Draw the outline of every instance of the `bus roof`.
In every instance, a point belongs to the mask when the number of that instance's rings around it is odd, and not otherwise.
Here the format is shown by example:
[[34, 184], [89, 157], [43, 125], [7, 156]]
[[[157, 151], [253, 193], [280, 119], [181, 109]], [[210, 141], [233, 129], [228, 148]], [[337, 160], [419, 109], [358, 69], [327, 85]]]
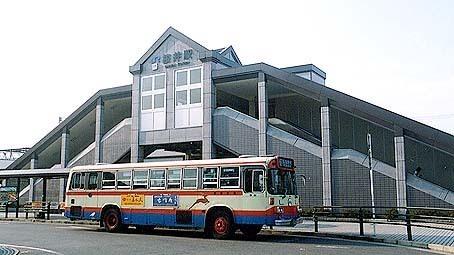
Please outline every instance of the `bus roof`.
[[278, 157], [274, 156], [265, 156], [261, 157], [234, 158], [219, 159], [199, 160], [166, 161], [158, 162], [131, 163], [113, 164], [103, 164], [80, 166], [72, 167], [71, 171], [86, 170], [101, 170], [125, 168], [152, 168], [179, 167], [194, 166], [215, 165], [244, 164], [265, 164], [271, 160]]

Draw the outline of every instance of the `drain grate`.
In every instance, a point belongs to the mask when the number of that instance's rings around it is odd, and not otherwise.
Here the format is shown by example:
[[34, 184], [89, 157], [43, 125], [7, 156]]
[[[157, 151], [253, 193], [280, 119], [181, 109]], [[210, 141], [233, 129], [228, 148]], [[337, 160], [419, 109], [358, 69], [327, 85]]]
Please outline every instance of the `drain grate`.
[[17, 249], [11, 248], [4, 246], [0, 246], [0, 255], [15, 255], [19, 254], [19, 251]]

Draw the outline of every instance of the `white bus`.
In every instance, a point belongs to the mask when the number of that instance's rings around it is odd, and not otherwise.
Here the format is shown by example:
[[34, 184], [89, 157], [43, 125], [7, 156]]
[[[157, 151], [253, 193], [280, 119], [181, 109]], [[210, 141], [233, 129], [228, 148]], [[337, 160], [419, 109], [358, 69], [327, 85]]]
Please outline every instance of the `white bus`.
[[203, 228], [207, 234], [220, 239], [229, 237], [239, 228], [247, 237], [255, 237], [263, 225], [274, 226], [293, 226], [296, 222], [299, 209], [299, 200], [296, 189], [294, 160], [273, 156], [256, 157], [145, 163], [138, 163], [80, 166], [71, 169], [66, 194], [65, 216], [71, 219], [94, 220], [100, 221], [100, 225], [110, 232], [118, 232], [130, 226], [143, 230], [150, 230], [156, 226], [182, 228]]

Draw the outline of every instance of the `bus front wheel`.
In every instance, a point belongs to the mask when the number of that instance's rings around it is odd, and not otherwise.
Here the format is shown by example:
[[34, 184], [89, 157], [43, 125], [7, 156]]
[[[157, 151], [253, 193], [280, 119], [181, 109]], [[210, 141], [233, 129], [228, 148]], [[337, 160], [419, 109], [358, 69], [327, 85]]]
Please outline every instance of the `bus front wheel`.
[[233, 220], [231, 216], [227, 213], [224, 211], [218, 211], [216, 212], [215, 212], [212, 218], [211, 224], [210, 224], [212, 236], [217, 239], [227, 239], [231, 237], [233, 235], [234, 231]]
[[112, 232], [112, 233], [116, 232], [120, 232], [123, 228], [119, 211], [113, 208], [109, 208], [104, 214], [103, 221], [104, 228], [105, 228], [107, 232]]

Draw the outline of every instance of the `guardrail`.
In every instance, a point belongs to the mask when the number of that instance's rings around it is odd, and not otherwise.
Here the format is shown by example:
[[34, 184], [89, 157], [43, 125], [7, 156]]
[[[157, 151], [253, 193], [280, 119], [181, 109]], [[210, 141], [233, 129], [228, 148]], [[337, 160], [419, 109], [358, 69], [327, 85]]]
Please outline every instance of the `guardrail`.
[[[364, 236], [364, 223], [384, 224], [406, 226], [407, 238], [410, 242], [413, 240], [412, 233], [412, 226], [449, 230], [454, 231], [454, 209], [421, 207], [378, 207], [364, 206], [360, 207], [348, 206], [323, 206], [319, 207], [314, 207], [311, 212], [314, 223], [314, 233], [319, 231], [318, 221], [333, 221], [354, 222], [358, 223], [360, 236]], [[375, 214], [371, 213], [375, 210]]]

